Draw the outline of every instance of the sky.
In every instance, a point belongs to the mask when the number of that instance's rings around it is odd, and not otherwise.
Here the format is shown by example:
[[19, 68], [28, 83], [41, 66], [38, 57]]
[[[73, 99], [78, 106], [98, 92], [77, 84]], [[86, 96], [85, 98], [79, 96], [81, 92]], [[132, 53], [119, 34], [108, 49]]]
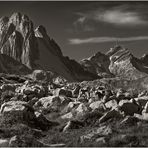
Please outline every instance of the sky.
[[57, 1], [53, 2], [49, 1], [31, 1], [33, 2], [3, 1], [5, 2], [0, 1], [0, 17], [5, 16], [11, 16], [15, 12], [19, 12], [28, 15], [34, 24], [34, 28], [42, 24], [46, 29], [50, 38], [53, 38], [61, 48], [64, 55], [69, 57], [78, 61], [82, 59], [87, 58], [99, 51], [104, 53], [108, 51], [112, 47], [116, 44], [117, 40], [119, 44], [128, 49], [137, 57], [141, 57], [144, 53], [148, 53], [148, 2], [142, 2], [126, 1], [122, 2], [116, 1], [112, 2], [106, 1], [107, 2], [95, 1], [80, 1], [82, 2], [75, 1], [71, 2], [65, 1], [66, 2]]

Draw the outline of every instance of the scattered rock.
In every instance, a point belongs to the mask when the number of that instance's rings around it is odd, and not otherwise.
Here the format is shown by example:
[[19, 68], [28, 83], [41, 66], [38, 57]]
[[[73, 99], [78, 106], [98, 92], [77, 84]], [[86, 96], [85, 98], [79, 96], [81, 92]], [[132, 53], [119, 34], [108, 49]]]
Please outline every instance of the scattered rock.
[[134, 115], [134, 113], [139, 113], [139, 108], [138, 104], [136, 104], [130, 101], [123, 100], [119, 102], [120, 110], [124, 112], [125, 115]]
[[53, 95], [57, 96], [61, 96], [72, 97], [72, 92], [69, 90], [58, 88], [54, 90]]
[[74, 120], [70, 121], [68, 121], [68, 122], [64, 128], [63, 127], [63, 132], [66, 132], [72, 129], [77, 129], [84, 126], [83, 122], [78, 121]]
[[141, 106], [144, 107], [145, 105], [148, 101], [148, 96], [144, 96], [142, 97], [134, 98], [137, 103]]
[[99, 123], [105, 122], [106, 121], [112, 118], [112, 119], [115, 118], [122, 118], [123, 117], [120, 113], [120, 112], [114, 109], [110, 111], [109, 111], [102, 116], [99, 120]]
[[125, 119], [123, 119], [120, 123], [121, 126], [132, 126], [136, 125], [139, 120], [139, 119], [133, 116], [126, 116]]
[[9, 145], [9, 140], [7, 139], [0, 139], [0, 147], [8, 147]]
[[104, 104], [103, 105], [102, 101], [97, 101], [92, 103], [88, 106], [93, 110], [95, 110], [102, 111], [102, 112], [106, 110], [106, 108]]
[[111, 100], [105, 103], [106, 108], [113, 109], [117, 107], [118, 105], [117, 101], [115, 100]]
[[62, 116], [61, 115], [61, 119], [69, 119], [67, 120], [73, 119], [74, 115], [73, 117], [73, 114], [70, 112], [66, 114]]
[[61, 104], [61, 99], [59, 97], [55, 96], [49, 96], [47, 97], [46, 97], [39, 99], [39, 101], [35, 103], [36, 108], [37, 107], [41, 107], [45, 109], [54, 109], [55, 111], [59, 110], [59, 108]]

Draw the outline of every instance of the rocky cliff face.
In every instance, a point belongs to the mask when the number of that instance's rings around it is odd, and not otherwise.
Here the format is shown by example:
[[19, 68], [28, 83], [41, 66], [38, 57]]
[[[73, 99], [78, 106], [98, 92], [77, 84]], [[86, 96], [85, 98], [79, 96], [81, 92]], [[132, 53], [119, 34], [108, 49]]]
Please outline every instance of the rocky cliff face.
[[146, 76], [148, 76], [148, 66], [146, 62], [145, 58], [139, 59], [133, 56], [128, 49], [126, 49], [120, 46], [115, 46], [115, 47], [110, 49], [110, 51], [106, 53], [110, 59], [110, 63], [109, 68], [110, 72], [117, 76], [119, 76], [130, 79], [135, 79], [140, 78]]
[[81, 64], [84, 68], [85, 69], [88, 71], [90, 71], [90, 72], [100, 76], [112, 76], [111, 72], [109, 70], [110, 60], [108, 56], [100, 52], [97, 52], [96, 54], [87, 59], [84, 59], [80, 61]]
[[[47, 33], [45, 28], [42, 26], [37, 27], [34, 31], [34, 29], [33, 22], [30, 20], [28, 16], [20, 14], [21, 13], [15, 13], [10, 17], [2, 17], [0, 20], [0, 55], [6, 55], [14, 60], [15, 60], [24, 66], [28, 68], [28, 70], [42, 69], [44, 70], [51, 71], [64, 77], [68, 80], [73, 81], [94, 80], [92, 79], [98, 78], [97, 76], [83, 69], [83, 68], [80, 64], [75, 61], [63, 56], [63, 55], [60, 48], [54, 40], [49, 37]], [[0, 61], [0, 65], [3, 72], [10, 70], [6, 70], [4, 64], [3, 66], [4, 61]]]
[[85, 69], [90, 72], [104, 77], [113, 77], [117, 76], [128, 79], [133, 80], [147, 76], [148, 76], [148, 55], [144, 55], [140, 58], [139, 59], [135, 57], [131, 54], [129, 50], [121, 46], [117, 45], [116, 46], [112, 48], [105, 54], [98, 52], [94, 55], [87, 59], [84, 59], [80, 61], [81, 64], [84, 68]]

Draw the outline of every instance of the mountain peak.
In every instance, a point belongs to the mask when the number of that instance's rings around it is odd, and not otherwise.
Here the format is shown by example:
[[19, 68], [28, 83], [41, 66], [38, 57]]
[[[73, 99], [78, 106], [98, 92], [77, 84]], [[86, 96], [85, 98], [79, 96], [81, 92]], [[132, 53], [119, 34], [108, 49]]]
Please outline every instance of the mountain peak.
[[106, 54], [106, 55], [111, 56], [117, 52], [121, 50], [126, 49], [120, 45], [116, 45], [112, 48], [110, 48], [110, 49]]
[[40, 25], [35, 29], [35, 36], [38, 37], [44, 38], [42, 37], [47, 37], [47, 32], [44, 26]]

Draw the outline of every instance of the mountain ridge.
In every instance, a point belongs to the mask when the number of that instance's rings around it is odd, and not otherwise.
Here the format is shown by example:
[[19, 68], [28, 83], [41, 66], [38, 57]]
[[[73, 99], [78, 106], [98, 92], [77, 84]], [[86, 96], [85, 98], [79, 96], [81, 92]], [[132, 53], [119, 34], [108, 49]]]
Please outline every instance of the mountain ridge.
[[[20, 13], [15, 13], [8, 17], [2, 17], [0, 20], [0, 46], [1, 48], [0, 53], [3, 54], [10, 56], [10, 57], [24, 65], [30, 70], [41, 69], [51, 71], [63, 76], [64, 77], [68, 80], [71, 81], [76, 81], [91, 80], [95, 79], [99, 77], [89, 72], [84, 70], [82, 66], [74, 60], [70, 60], [69, 58], [63, 56], [62, 52], [60, 48], [56, 42], [48, 36], [45, 27], [41, 26], [43, 25], [38, 26], [35, 30], [34, 27], [33, 22], [31, 21], [27, 15], [24, 15]], [[74, 63], [74, 67], [70, 66]]]

